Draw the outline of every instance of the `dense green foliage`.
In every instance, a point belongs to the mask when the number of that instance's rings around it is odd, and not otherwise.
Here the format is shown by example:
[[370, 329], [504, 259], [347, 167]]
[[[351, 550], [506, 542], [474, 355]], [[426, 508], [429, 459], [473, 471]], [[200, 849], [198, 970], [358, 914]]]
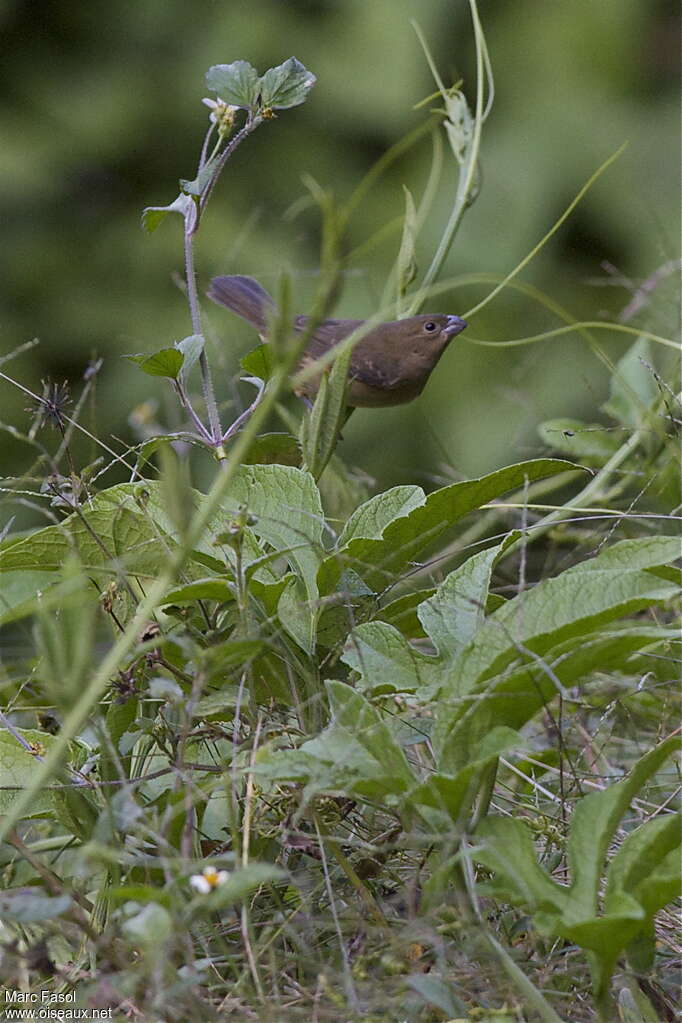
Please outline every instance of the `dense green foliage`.
[[[64, 387], [46, 380], [29, 429], [12, 425], [12, 436], [35, 455], [6, 489], [48, 523], [9, 521], [0, 539], [0, 618], [6, 649], [0, 681], [0, 970], [8, 1005], [21, 992], [72, 993], [79, 1005], [148, 1020], [517, 1021], [650, 1023], [674, 1018], [674, 964], [680, 953], [672, 906], [680, 891], [681, 817], [676, 813], [680, 651], [679, 348], [670, 337], [663, 262], [611, 323], [590, 307], [582, 324], [546, 295], [489, 261], [477, 279], [445, 283], [450, 293], [470, 295], [475, 331], [485, 340], [489, 300], [514, 290], [526, 309], [511, 331], [522, 345], [559, 323], [610, 376], [604, 393], [584, 411], [540, 393], [534, 451], [438, 483], [379, 486], [347, 466], [339, 436], [353, 429], [344, 401], [352, 336], [324, 376], [312, 411], [295, 410], [288, 394], [305, 340], [289, 329], [298, 275], [280, 274], [270, 343], [241, 359], [241, 380], [256, 392], [250, 409], [224, 403], [194, 281], [195, 240], [220, 173], [253, 148], [249, 168], [266, 158], [258, 139], [309, 110], [312, 85], [339, 69], [296, 48], [297, 58], [213, 64], [207, 76], [211, 121], [201, 158], [174, 201], [144, 210], [148, 247], [182, 224], [191, 333], [182, 339], [160, 316], [149, 343], [134, 343], [119, 372], [178, 398], [165, 427], [148, 407], [135, 413], [136, 443], [123, 445], [90, 432], [91, 453], [76, 438], [94, 391], [92, 373], [72, 405]], [[391, 266], [384, 266], [377, 308], [405, 314], [438, 293], [452, 239], [471, 244], [469, 209], [501, 181], [482, 180], [481, 138], [490, 96], [486, 49], [475, 1], [470, 0], [477, 68], [468, 98], [435, 75], [441, 108], [426, 124], [433, 160], [425, 189], [405, 186]], [[366, 230], [380, 227], [400, 145], [341, 203], [312, 178], [300, 210], [320, 236], [311, 324], [327, 315], [353, 265], [357, 210], [369, 195], [376, 200]], [[603, 148], [553, 214], [514, 256], [512, 265], [555, 241], [557, 227], [616, 169]], [[338, 43], [387, 11], [377, 6], [312, 4], [308, 24], [337, 17]], [[250, 253], [277, 245], [277, 230], [253, 220]], [[405, 89], [390, 67], [385, 125]], [[262, 177], [271, 203], [290, 181], [284, 157], [282, 176]], [[618, 23], [632, 31], [642, 10], [622, 3]], [[444, 159], [457, 180], [442, 197], [437, 172]], [[393, 429], [382, 411], [372, 421], [384, 444]], [[424, 28], [431, 34], [441, 7], [424, 4]], [[344, 78], [359, 118], [362, 87]], [[562, 363], [562, 387], [575, 377]]]

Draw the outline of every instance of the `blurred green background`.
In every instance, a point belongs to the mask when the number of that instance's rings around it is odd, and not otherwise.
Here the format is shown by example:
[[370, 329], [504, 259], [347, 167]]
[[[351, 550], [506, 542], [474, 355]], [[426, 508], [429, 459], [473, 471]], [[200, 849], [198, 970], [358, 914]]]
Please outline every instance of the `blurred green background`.
[[[70, 379], [74, 392], [93, 353], [105, 357], [96, 397], [98, 435], [135, 442], [128, 416], [145, 399], [157, 400], [159, 422], [174, 428], [179, 422], [168, 387], [119, 357], [124, 353], [153, 351], [191, 333], [186, 304], [175, 277], [183, 272], [180, 219], [168, 219], [151, 238], [138, 228], [141, 208], [172, 201], [179, 177], [192, 178], [207, 120], [204, 73], [211, 64], [247, 59], [261, 71], [294, 55], [318, 76], [307, 102], [259, 128], [228, 164], [198, 237], [197, 262], [201, 291], [215, 273], [249, 273], [272, 288], [282, 267], [293, 275], [299, 309], [304, 312], [316, 285], [319, 219], [311, 207], [292, 217], [307, 173], [343, 201], [380, 156], [425, 116], [412, 108], [435, 88], [409, 19], [417, 17], [447, 83], [462, 77], [471, 102], [474, 98], [474, 47], [466, 0], [222, 0], [63, 3], [7, 0], [0, 4], [4, 76], [0, 114], [0, 194], [2, 233], [0, 320], [3, 353], [36, 336], [41, 345], [1, 369], [38, 392], [41, 378]], [[446, 266], [446, 276], [476, 272], [505, 275], [539, 239], [598, 165], [627, 139], [629, 148], [522, 276], [581, 318], [616, 317], [631, 294], [602, 268], [605, 261], [636, 282], [679, 254], [679, 10], [667, 0], [482, 0], [480, 10], [496, 77], [496, 104], [483, 132], [483, 191], [467, 214]], [[496, 341], [528, 335], [559, 325], [547, 311], [527, 298], [504, 291], [448, 351], [421, 399], [405, 409], [357, 411], [346, 429], [341, 455], [385, 486], [410, 479], [428, 485], [444, 475], [475, 475], [542, 450], [535, 427], [544, 419], [571, 414], [592, 418], [607, 392], [608, 373], [577, 337], [504, 350], [471, 346], [466, 335]], [[428, 175], [432, 147], [427, 136], [384, 176], [353, 219], [348, 243], [355, 248], [391, 221], [395, 227], [350, 264], [336, 315], [363, 316], [375, 308], [400, 241], [403, 182], [418, 198]], [[206, 302], [211, 358], [220, 399], [232, 401], [238, 357], [256, 342], [250, 328]], [[456, 174], [447, 166], [434, 211], [420, 240], [420, 267], [424, 271], [447, 217]], [[641, 323], [669, 336], [676, 328], [675, 274], [663, 281]], [[490, 285], [451, 290], [428, 311], [461, 312], [485, 295]], [[1, 380], [2, 421], [27, 428], [26, 397]], [[21, 471], [33, 454], [4, 432], [4, 473]], [[628, 339], [598, 337], [613, 359], [626, 350]], [[200, 455], [194, 475], [199, 484], [213, 473], [211, 458]]]

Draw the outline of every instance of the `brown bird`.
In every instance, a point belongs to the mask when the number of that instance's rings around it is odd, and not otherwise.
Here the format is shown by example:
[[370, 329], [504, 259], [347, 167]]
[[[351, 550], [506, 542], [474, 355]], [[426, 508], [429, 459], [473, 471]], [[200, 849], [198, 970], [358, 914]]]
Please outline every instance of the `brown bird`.
[[[358, 341], [352, 352], [347, 393], [347, 404], [354, 407], [386, 407], [410, 402], [421, 393], [431, 373], [450, 341], [468, 325], [456, 315], [427, 314], [379, 324]], [[275, 313], [275, 304], [272, 298], [255, 279], [244, 276], [221, 276], [213, 279], [207, 294], [217, 304], [225, 306], [252, 325], [257, 330], [263, 341], [267, 340], [268, 324]], [[328, 319], [318, 325], [308, 343], [299, 365], [299, 369], [319, 359], [359, 328], [366, 321], [351, 319]], [[320, 374], [306, 381], [296, 392], [301, 397], [313, 399], [319, 387]], [[305, 330], [310, 317], [296, 316], [293, 329], [299, 333]]]

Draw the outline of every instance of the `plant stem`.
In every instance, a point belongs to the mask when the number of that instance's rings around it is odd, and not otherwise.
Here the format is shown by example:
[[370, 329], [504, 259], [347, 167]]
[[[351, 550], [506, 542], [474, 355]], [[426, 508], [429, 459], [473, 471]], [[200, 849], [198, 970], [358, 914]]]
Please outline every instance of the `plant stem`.
[[176, 393], [182, 405], [198, 432], [201, 438], [205, 443], [210, 444], [214, 443], [212, 437], [195, 411], [183, 386], [178, 379], [174, 381]]
[[[440, 273], [451, 247], [458, 228], [465, 211], [471, 202], [474, 189], [474, 182], [480, 147], [483, 122], [487, 113], [484, 109], [484, 86], [485, 72], [490, 70], [485, 47], [485, 41], [479, 19], [475, 0], [470, 0], [470, 5], [476, 43], [477, 80], [476, 109], [471, 140], [461, 163], [455, 198], [448, 222], [418, 291], [409, 310], [409, 315], [417, 314], [429, 294], [429, 289]], [[440, 79], [435, 77], [444, 99], [446, 94]], [[421, 32], [416, 30], [424, 49], [425, 45]], [[430, 64], [431, 59], [425, 49]]]
[[[199, 218], [197, 207], [194, 203], [185, 218], [184, 243], [186, 285], [193, 333], [202, 337], [201, 319], [196, 282], [196, 275], [194, 265], [193, 238], [198, 228]], [[199, 362], [202, 382], [202, 390], [210, 426], [211, 443], [216, 447], [221, 443], [222, 431], [209, 365], [205, 352], [202, 348], [199, 358]]]
[[198, 228], [198, 221], [202, 215], [209, 200], [218, 178], [230, 156], [238, 146], [262, 121], [262, 117], [249, 112], [246, 122], [240, 130], [229, 142], [218, 160], [211, 176], [200, 197], [197, 221]]

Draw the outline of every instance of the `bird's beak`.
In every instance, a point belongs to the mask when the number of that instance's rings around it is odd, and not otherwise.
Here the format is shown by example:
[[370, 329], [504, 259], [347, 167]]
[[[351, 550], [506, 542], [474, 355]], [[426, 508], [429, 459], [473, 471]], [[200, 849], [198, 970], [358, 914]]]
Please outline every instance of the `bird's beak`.
[[455, 336], [464, 330], [467, 326], [467, 322], [456, 315], [449, 315], [447, 318], [447, 324], [443, 331], [449, 339]]

